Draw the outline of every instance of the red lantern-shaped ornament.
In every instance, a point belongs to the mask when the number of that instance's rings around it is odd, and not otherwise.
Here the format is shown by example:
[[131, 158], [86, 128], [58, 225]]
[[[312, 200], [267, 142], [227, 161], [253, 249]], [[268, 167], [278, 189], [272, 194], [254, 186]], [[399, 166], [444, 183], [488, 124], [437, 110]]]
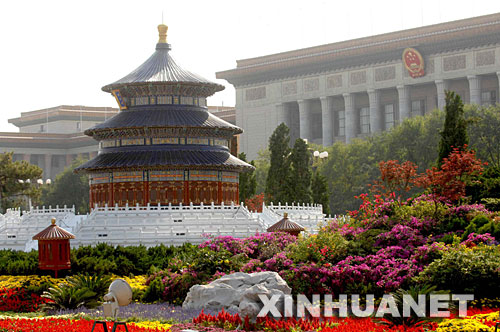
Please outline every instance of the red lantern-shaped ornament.
[[54, 270], [56, 279], [57, 277], [58, 270], [70, 269], [71, 265], [70, 258], [70, 245], [69, 240], [75, 238], [75, 236], [69, 232], [59, 227], [55, 223], [57, 219], [53, 218], [51, 219], [52, 225], [51, 225], [39, 233], [32, 237], [33, 240], [38, 240], [39, 266], [40, 270]]

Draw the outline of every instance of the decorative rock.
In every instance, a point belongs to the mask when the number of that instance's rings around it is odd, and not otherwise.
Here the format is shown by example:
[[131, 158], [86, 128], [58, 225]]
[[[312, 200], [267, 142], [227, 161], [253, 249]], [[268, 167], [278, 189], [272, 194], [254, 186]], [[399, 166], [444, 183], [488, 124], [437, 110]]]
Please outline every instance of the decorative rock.
[[276, 294], [281, 295], [280, 300], [277, 304], [277, 308], [283, 308], [284, 295], [291, 295], [291, 289], [283, 279], [275, 272], [258, 272], [249, 274], [247, 273], [237, 272], [232, 274], [224, 276], [206, 285], [198, 285], [192, 286], [183, 304], [183, 308], [188, 309], [200, 309], [218, 311], [225, 310], [239, 313], [240, 317], [248, 317], [253, 321], [262, 308], [263, 304], [259, 297], [259, 293], [265, 295], [269, 298]]

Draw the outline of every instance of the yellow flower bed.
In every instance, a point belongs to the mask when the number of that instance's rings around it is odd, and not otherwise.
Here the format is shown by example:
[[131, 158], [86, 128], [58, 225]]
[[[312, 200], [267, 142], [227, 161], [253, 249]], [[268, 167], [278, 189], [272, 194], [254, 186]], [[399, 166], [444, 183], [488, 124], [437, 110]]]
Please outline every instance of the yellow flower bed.
[[499, 320], [500, 315], [498, 311], [497, 312], [493, 312], [486, 314], [478, 314], [473, 316], [473, 318], [482, 321], [495, 321]]
[[495, 332], [495, 326], [490, 327], [484, 324], [485, 321], [493, 322], [499, 319], [499, 312], [493, 312], [488, 314], [479, 314], [463, 319], [452, 319], [446, 320], [438, 324], [436, 332], [453, 332], [457, 331], [472, 332]]
[[[0, 278], [0, 288], [15, 288], [31, 286], [39, 286], [44, 283], [49, 283], [53, 285], [56, 285], [60, 283], [65, 282], [65, 278], [55, 278], [48, 276], [28, 275], [30, 276], [16, 276], [2, 275]], [[148, 277], [143, 275], [132, 277], [134, 278], [115, 276], [117, 275], [112, 275], [112, 279], [121, 278], [128, 282], [132, 289], [136, 289], [141, 290], [146, 288], [145, 283]]]
[[48, 276], [29, 275], [27, 276], [14, 276], [4, 275], [0, 277], [0, 288], [16, 288], [26, 286], [39, 286], [44, 283], [57, 284], [65, 280], [61, 278], [55, 278]]
[[494, 327], [489, 327], [477, 320], [473, 319], [453, 319], [449, 320], [446, 320], [439, 324], [435, 332], [454, 332], [458, 331], [475, 332], [494, 332]]
[[132, 289], [136, 289], [141, 290], [148, 288], [145, 284], [146, 280], [147, 280], [147, 276], [142, 275], [136, 276], [132, 278], [127, 277], [123, 277], [112, 275], [112, 280], [119, 278], [123, 279], [130, 285]]
[[132, 324], [142, 328], [155, 329], [159, 331], [169, 331], [169, 329], [171, 326], [171, 324], [162, 323], [158, 321], [144, 321], [140, 322], [135, 322], [129, 323], [127, 324]]

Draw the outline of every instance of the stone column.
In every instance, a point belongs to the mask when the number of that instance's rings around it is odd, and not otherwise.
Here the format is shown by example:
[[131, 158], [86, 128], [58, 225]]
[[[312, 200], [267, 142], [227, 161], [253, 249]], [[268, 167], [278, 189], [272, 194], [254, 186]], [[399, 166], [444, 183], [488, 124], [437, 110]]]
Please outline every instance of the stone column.
[[72, 164], [73, 156], [72, 154], [66, 154], [66, 166], [70, 166]]
[[44, 168], [44, 178], [46, 179], [50, 179], [51, 177], [52, 159], [52, 155], [50, 154], [45, 154], [44, 157], [45, 161]]
[[400, 123], [405, 119], [410, 117], [411, 107], [410, 90], [410, 86], [403, 86], [399, 85], [401, 86], [397, 86], [399, 103], [399, 121]]
[[499, 93], [497, 95], [497, 102], [500, 102], [500, 77], [500, 72], [497, 72], [497, 76], [499, 84], [498, 85], [499, 89], [496, 91], [499, 91]]
[[344, 99], [345, 111], [345, 139], [346, 143], [350, 143], [351, 140], [356, 137], [357, 128], [354, 100], [354, 94], [348, 93], [343, 94]]
[[332, 124], [333, 126], [332, 115], [331, 102], [331, 98], [327, 97], [320, 97], [322, 114], [322, 143], [324, 147], [332, 145], [333, 141], [333, 131]]
[[469, 83], [470, 97], [470, 104], [482, 105], [481, 104], [481, 77], [474, 75], [468, 75], [467, 78]]
[[448, 88], [448, 82], [443, 80], [436, 80], [435, 82], [437, 91], [437, 95], [438, 105], [437, 105], [439, 109], [444, 110], [445, 104], [446, 106], [445, 95], [445, 90], [449, 89]]
[[370, 131], [372, 134], [381, 131], [380, 107], [380, 91], [378, 90], [371, 89], [367, 91], [369, 99], [370, 125]]
[[299, 111], [300, 131], [300, 138], [310, 140], [310, 105], [308, 101], [306, 100], [298, 100]]
[[283, 103], [279, 103], [275, 105], [276, 109], [277, 121], [276, 127], [280, 125], [281, 123], [285, 123], [286, 125], [286, 105]]

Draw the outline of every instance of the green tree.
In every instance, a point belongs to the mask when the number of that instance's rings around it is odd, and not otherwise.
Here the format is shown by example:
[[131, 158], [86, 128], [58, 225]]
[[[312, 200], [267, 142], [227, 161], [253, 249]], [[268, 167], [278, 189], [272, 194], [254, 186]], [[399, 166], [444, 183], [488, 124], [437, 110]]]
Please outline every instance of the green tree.
[[256, 168], [255, 173], [257, 186], [256, 187], [256, 194], [260, 194], [265, 192], [266, 184], [267, 177], [270, 166], [270, 153], [269, 149], [263, 149], [258, 152], [258, 158], [254, 160], [255, 166]]
[[13, 152], [0, 154], [0, 210], [3, 214], [7, 208], [18, 207], [25, 205], [28, 197], [35, 200], [40, 196], [41, 189], [34, 185], [37, 179], [41, 178], [43, 170], [37, 166], [32, 165], [25, 161], [13, 161]]
[[290, 195], [289, 181], [290, 171], [290, 162], [288, 157], [290, 153], [290, 149], [289, 144], [290, 140], [289, 133], [289, 129], [283, 122], [275, 130], [269, 139], [270, 161], [270, 165], [266, 182], [265, 197], [266, 195], [266, 203], [270, 203], [272, 201], [276, 203], [280, 202], [284, 203], [289, 201]]
[[478, 158], [483, 161], [488, 162], [488, 165], [492, 167], [500, 168], [500, 103], [495, 106], [485, 107], [479, 107], [476, 105], [467, 105], [465, 108], [465, 116], [468, 122], [468, 133], [470, 140], [470, 147], [475, 150]]
[[80, 173], [75, 173], [74, 169], [85, 162], [81, 159], [77, 159], [61, 173], [56, 178], [51, 186], [47, 190], [43, 192], [42, 201], [45, 206], [49, 205], [54, 206], [58, 205], [60, 206], [67, 205], [68, 207], [75, 206], [75, 211], [79, 213], [87, 213], [89, 210], [89, 187], [88, 176]]
[[443, 130], [440, 132], [441, 138], [439, 145], [439, 150], [438, 163], [440, 166], [444, 158], [447, 158], [452, 151], [454, 147], [460, 149], [469, 143], [467, 132], [467, 122], [464, 115], [464, 108], [463, 103], [459, 95], [454, 93], [453, 91], [446, 91], [445, 121]]
[[311, 185], [312, 189], [312, 197], [313, 203], [317, 204], [321, 204], [323, 207], [323, 213], [327, 215], [331, 214], [329, 206], [329, 193], [327, 181], [326, 179], [320, 172], [316, 171], [313, 176]]
[[330, 190], [330, 207], [333, 214], [343, 214], [350, 210], [354, 210], [358, 208], [360, 202], [354, 197], [368, 191], [367, 184], [371, 183], [379, 175], [378, 166], [378, 162], [381, 157], [376, 154], [375, 149], [375, 145], [372, 139], [355, 139], [349, 145], [339, 141], [325, 150], [329, 153], [329, 158], [317, 168], [326, 177]]
[[394, 128], [389, 132], [385, 132], [380, 134], [374, 138], [374, 151], [379, 158], [377, 162], [391, 160], [397, 160], [401, 162], [409, 161], [419, 166], [418, 172], [423, 172], [434, 165], [438, 157], [438, 151], [435, 147], [439, 145], [439, 131], [443, 128], [444, 120], [444, 111], [436, 110], [425, 115], [406, 119], [399, 125]]
[[[328, 148], [318, 147], [314, 149], [328, 151], [329, 157], [318, 166], [318, 171], [327, 179], [330, 195], [330, 207], [333, 214], [343, 214], [350, 210], [358, 209], [360, 201], [353, 197], [369, 191], [368, 185], [379, 178], [380, 174], [378, 167], [379, 162], [388, 160], [411, 161], [419, 166], [418, 172], [422, 172], [429, 167], [434, 166], [438, 156], [438, 151], [435, 147], [439, 145], [439, 131], [443, 128], [444, 118], [444, 112], [436, 110], [425, 115], [406, 119], [398, 126], [387, 132], [383, 132], [371, 137], [362, 140], [358, 139], [347, 145], [339, 141]], [[411, 195], [421, 192], [421, 188], [415, 188]]]
[[290, 162], [291, 170], [289, 179], [290, 183], [289, 186], [291, 195], [290, 196], [292, 202], [301, 203], [312, 203], [311, 178], [312, 178], [311, 163], [311, 156], [306, 142], [299, 137], [295, 142], [289, 158], [290, 158]]
[[[245, 202], [245, 200], [255, 195], [257, 186], [255, 170], [241, 173], [239, 179], [239, 202]], [[238, 156], [239, 160], [246, 161], [246, 154], [242, 152]], [[256, 164], [252, 161], [250, 163], [253, 167]]]

